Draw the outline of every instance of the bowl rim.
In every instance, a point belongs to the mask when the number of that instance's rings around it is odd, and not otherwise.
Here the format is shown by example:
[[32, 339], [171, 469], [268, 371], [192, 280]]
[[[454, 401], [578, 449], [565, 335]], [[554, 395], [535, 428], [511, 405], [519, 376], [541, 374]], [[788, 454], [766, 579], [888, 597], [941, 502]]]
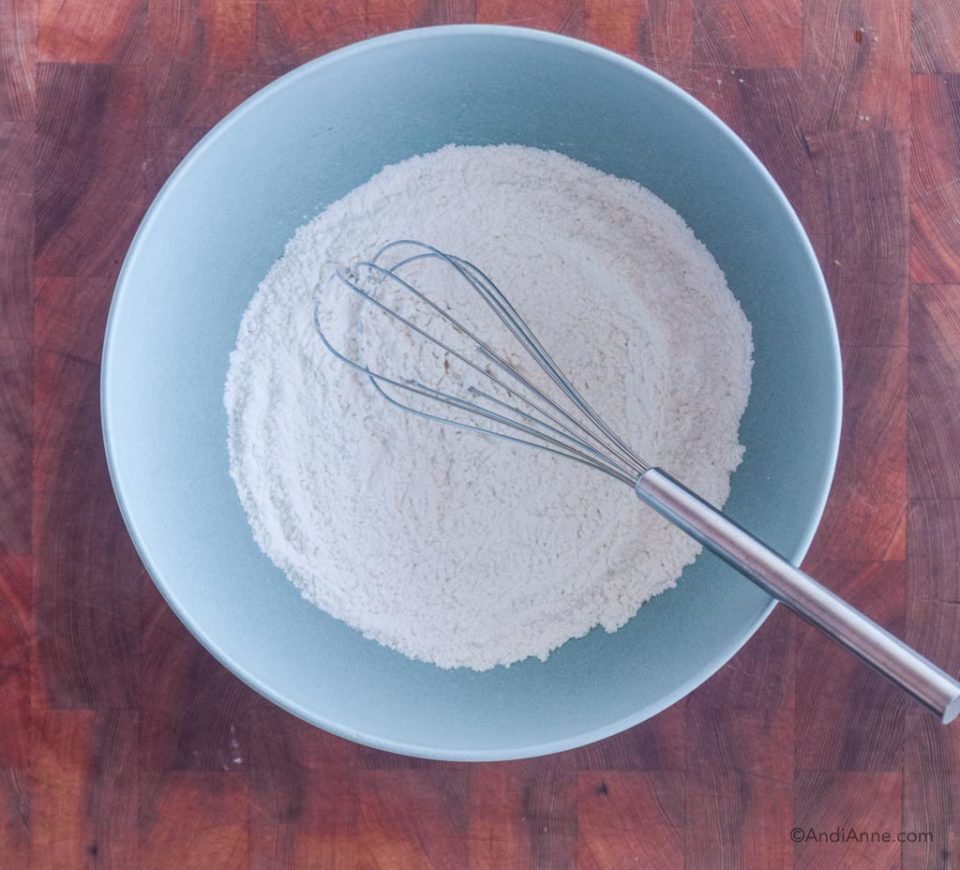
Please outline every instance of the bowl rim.
[[221, 664], [251, 688], [281, 708], [312, 725], [356, 743], [389, 752], [436, 760], [480, 762], [532, 758], [579, 747], [613, 736], [656, 715], [691, 693], [729, 662], [766, 620], [778, 602], [772, 596], [758, 617], [738, 631], [721, 653], [694, 676], [657, 701], [605, 725], [547, 742], [492, 749], [452, 749], [401, 741], [357, 730], [304, 707], [279, 694], [220, 649], [204, 629], [181, 606], [152, 561], [127, 498], [111, 435], [111, 404], [109, 400], [112, 348], [117, 335], [118, 311], [132, 290], [129, 277], [145, 236], [160, 207], [187, 168], [231, 126], [261, 102], [322, 67], [395, 43], [467, 36], [495, 36], [550, 44], [620, 66], [662, 88], [713, 126], [759, 174], [787, 214], [801, 241], [802, 252], [814, 271], [815, 288], [826, 313], [829, 335], [830, 363], [836, 400], [831, 416], [829, 452], [818, 486], [816, 505], [790, 560], [798, 565], [807, 552], [821, 520], [834, 477], [839, 450], [843, 401], [843, 383], [840, 344], [832, 303], [816, 254], [799, 218], [777, 182], [756, 155], [728, 125], [701, 102], [662, 75], [633, 60], [592, 43], [547, 31], [507, 25], [479, 24], [458, 24], [406, 29], [358, 41], [312, 59], [267, 84], [228, 113], [192, 147], [165, 182], [145, 212], [127, 252], [117, 278], [107, 318], [101, 358], [100, 407], [103, 442], [111, 484], [127, 531], [143, 564], [167, 604], [202, 646]]

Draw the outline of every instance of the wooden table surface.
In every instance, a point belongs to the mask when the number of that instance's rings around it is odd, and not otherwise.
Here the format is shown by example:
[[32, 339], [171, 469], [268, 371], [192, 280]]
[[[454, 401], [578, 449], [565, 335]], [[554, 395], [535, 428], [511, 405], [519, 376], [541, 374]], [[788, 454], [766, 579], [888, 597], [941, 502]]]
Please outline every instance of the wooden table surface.
[[[845, 430], [837, 476], [826, 515], [806, 565], [869, 613], [954, 671], [960, 671], [960, 7], [955, 0], [850, 0], [245, 0], [0, 0], [0, 866], [7, 867], [510, 867], [960, 867], [960, 725], [947, 730], [780, 608], [729, 666], [686, 699], [646, 724], [588, 748], [533, 761], [472, 766], [419, 761], [361, 748], [311, 728], [260, 699], [210, 657], [164, 605], [133, 550], [114, 502], [102, 451], [98, 405], [99, 360], [105, 316], [120, 262], [147, 204], [187, 149], [220, 117], [255, 90], [302, 61], [362, 37], [415, 25], [470, 21], [514, 23], [563, 32], [610, 47], [660, 70], [714, 109], [757, 151], [797, 208], [814, 243], [833, 295], [845, 360]], [[794, 826], [827, 834], [840, 828], [891, 836], [892, 842], [791, 842]], [[898, 843], [900, 831], [931, 835], [920, 843]]]

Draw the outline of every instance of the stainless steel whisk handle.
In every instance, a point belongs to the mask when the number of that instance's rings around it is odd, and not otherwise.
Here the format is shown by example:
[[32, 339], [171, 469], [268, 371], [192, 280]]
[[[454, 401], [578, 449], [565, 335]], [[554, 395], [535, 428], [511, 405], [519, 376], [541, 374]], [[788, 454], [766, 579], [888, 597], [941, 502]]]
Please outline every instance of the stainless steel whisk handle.
[[697, 495], [660, 469], [652, 468], [642, 474], [635, 486], [636, 493], [642, 500], [744, 575], [898, 685], [947, 724], [960, 713], [960, 683], [851, 605], [783, 558]]

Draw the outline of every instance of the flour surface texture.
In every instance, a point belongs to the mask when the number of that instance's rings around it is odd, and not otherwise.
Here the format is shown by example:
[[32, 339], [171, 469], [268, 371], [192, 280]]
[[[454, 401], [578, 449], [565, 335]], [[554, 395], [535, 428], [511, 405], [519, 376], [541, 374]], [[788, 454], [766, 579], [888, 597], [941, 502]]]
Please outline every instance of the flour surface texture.
[[714, 260], [673, 210], [635, 182], [618, 179], [556, 153], [506, 145], [489, 147], [451, 146], [386, 168], [300, 228], [260, 285], [242, 320], [225, 387], [230, 471], [257, 542], [309, 601], [384, 645], [439, 666], [485, 669], [548, 653], [599, 625], [614, 632], [648, 599], [672, 586], [701, 548], [644, 506], [627, 486], [592, 470], [535, 450], [428, 422], [390, 407], [361, 376], [343, 366], [322, 346], [314, 327], [314, 305], [339, 266], [371, 255], [394, 239], [421, 239], [477, 264], [499, 285], [577, 387], [643, 458], [670, 471], [719, 506], [727, 499], [730, 475], [742, 459], [737, 430], [750, 390], [751, 328]]

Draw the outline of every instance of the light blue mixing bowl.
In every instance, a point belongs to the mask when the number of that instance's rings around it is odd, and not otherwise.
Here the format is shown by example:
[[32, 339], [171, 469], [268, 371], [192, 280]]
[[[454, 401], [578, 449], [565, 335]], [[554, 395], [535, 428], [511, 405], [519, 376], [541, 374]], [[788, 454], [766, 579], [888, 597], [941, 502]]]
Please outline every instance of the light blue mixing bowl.
[[487, 672], [444, 671], [385, 649], [307, 604], [255, 545], [228, 472], [223, 384], [241, 316], [257, 285], [298, 225], [390, 163], [449, 144], [518, 143], [557, 151], [648, 187], [677, 210], [714, 255], [752, 323], [756, 352], [752, 395], [741, 426], [746, 458], [734, 476], [727, 512], [782, 552], [801, 559], [819, 519], [834, 470], [840, 422], [841, 379], [837, 336], [826, 288], [804, 231], [776, 184], [742, 142], [703, 106], [659, 76], [613, 53], [559, 36], [513, 28], [460, 26], [402, 32], [358, 44], [322, 57], [277, 80], [234, 111], [199, 143], [168, 181], [147, 214], [127, 255], [113, 300], [103, 357], [102, 406], [106, 447], [116, 495], [140, 555], [169, 604], [201, 642], [225, 665], [262, 694], [309, 722], [356, 741], [402, 753], [448, 759], [500, 759], [544, 754], [594, 741], [649, 718], [690, 692], [728, 660], [771, 612], [773, 600], [707, 554], [685, 572], [677, 588], [657, 597], [615, 635], [596, 630], [549, 657]]

